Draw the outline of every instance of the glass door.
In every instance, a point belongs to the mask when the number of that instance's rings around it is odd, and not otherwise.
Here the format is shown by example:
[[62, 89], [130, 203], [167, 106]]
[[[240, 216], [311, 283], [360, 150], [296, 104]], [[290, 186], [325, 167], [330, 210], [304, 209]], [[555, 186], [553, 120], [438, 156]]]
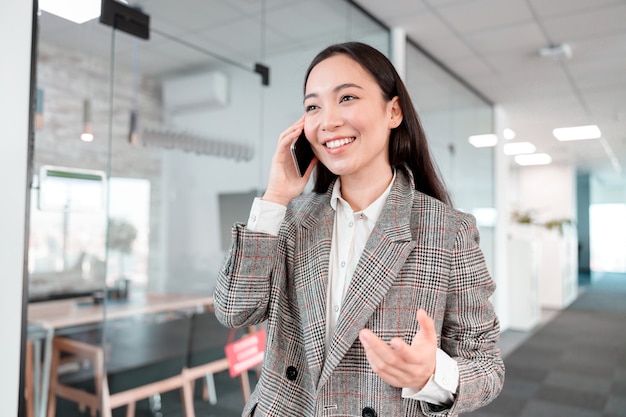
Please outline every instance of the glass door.
[[[102, 306], [107, 267], [106, 247], [109, 145], [106, 139], [109, 74], [108, 58], [102, 55], [104, 48], [99, 40], [110, 32], [95, 19], [67, 13], [41, 1], [38, 19], [35, 124], [35, 136], [33, 156], [33, 177], [29, 218], [30, 226], [28, 264], [28, 345], [25, 368], [32, 370], [32, 394], [28, 399], [28, 408], [38, 417], [57, 415], [70, 416], [77, 407], [61, 395], [61, 384], [93, 384], [95, 367], [76, 351], [61, 354], [60, 347], [64, 344], [77, 348], [84, 342], [100, 345], [101, 324], [104, 316]], [[83, 408], [98, 409], [99, 398], [94, 391], [93, 401], [83, 401]]]

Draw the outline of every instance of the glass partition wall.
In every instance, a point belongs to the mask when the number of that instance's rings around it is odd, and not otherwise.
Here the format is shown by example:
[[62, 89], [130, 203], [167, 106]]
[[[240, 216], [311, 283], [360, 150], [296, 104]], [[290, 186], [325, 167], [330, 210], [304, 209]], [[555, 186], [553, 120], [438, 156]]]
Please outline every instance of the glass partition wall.
[[[29, 258], [29, 337], [35, 348], [35, 416], [61, 416], [114, 415], [184, 414], [191, 405], [197, 413], [240, 416], [247, 387], [255, 384], [255, 372], [232, 379], [223, 366], [224, 344], [238, 336], [214, 323], [209, 305], [218, 269], [230, 242], [230, 228], [235, 221], [246, 221], [252, 198], [263, 192], [278, 134], [302, 115], [303, 77], [311, 58], [328, 43], [361, 39], [389, 54], [389, 31], [350, 2], [289, 0], [156, 2], [140, 0], [127, 4], [115, 2], [121, 13], [149, 16], [148, 40], [100, 23], [97, 18], [78, 25], [42, 10], [39, 20], [37, 125], [34, 158], [35, 185], [32, 199]], [[493, 207], [492, 159], [488, 151], [477, 151], [467, 144], [467, 135], [491, 130], [491, 108], [411, 47], [407, 55], [407, 83], [416, 103], [439, 165], [457, 206], [477, 213]], [[482, 230], [486, 252], [492, 252], [488, 235]]]
[[494, 147], [476, 148], [467, 141], [471, 135], [489, 134], [493, 132], [493, 108], [491, 103], [471, 90], [448, 72], [438, 66], [410, 42], [407, 47], [406, 83], [420, 117], [430, 144], [432, 152], [452, 197], [454, 206], [461, 210], [475, 215], [481, 236], [480, 245], [485, 255], [489, 270], [493, 273], [495, 221], [496, 217], [494, 191]]
[[[185, 386], [184, 370], [215, 364], [192, 385], [192, 406], [219, 415], [240, 415], [246, 393], [239, 378], [231, 379], [224, 368], [219, 368], [227, 340], [237, 337], [206, 318], [218, 269], [230, 240], [230, 228], [235, 221], [246, 221], [252, 198], [263, 191], [277, 135], [303, 113], [302, 94], [304, 72], [314, 54], [329, 43], [355, 39], [366, 41], [388, 53], [388, 31], [349, 3], [326, 2], [278, 1], [259, 2], [231, 1], [191, 1], [183, 3], [136, 1], [131, 6], [135, 12], [149, 16], [149, 40], [100, 23], [97, 18], [78, 25], [42, 10], [39, 21], [38, 66], [38, 123], [34, 162], [37, 178], [31, 214], [29, 336], [35, 343], [36, 370], [35, 411], [36, 416], [110, 414], [182, 413], [189, 404], [180, 399]], [[256, 378], [253, 371], [247, 384], [253, 386]], [[125, 3], [114, 3], [123, 14]]]

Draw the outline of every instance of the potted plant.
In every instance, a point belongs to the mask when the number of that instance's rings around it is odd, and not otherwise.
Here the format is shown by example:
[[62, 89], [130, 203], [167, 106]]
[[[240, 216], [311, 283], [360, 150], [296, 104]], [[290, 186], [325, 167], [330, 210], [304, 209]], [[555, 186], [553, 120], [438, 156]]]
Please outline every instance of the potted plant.
[[118, 289], [122, 292], [122, 298], [126, 298], [128, 290], [129, 279], [125, 275], [124, 261], [126, 256], [132, 252], [132, 245], [137, 236], [137, 228], [131, 223], [124, 219], [111, 218], [109, 222], [109, 239], [108, 246], [110, 250], [117, 251], [119, 258], [119, 276], [117, 280]]

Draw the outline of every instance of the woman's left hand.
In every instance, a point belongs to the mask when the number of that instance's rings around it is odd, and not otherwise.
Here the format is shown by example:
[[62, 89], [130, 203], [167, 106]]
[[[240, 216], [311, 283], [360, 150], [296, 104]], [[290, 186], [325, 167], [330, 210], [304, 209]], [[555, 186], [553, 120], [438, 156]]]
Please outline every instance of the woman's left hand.
[[417, 311], [417, 319], [421, 330], [415, 335], [410, 346], [400, 338], [393, 338], [388, 344], [378, 337], [368, 329], [361, 329], [359, 337], [364, 348], [367, 358], [374, 372], [392, 386], [400, 388], [412, 388], [420, 391], [426, 384], [435, 371], [436, 364], [437, 336], [433, 319], [428, 316], [425, 310], [421, 309]]

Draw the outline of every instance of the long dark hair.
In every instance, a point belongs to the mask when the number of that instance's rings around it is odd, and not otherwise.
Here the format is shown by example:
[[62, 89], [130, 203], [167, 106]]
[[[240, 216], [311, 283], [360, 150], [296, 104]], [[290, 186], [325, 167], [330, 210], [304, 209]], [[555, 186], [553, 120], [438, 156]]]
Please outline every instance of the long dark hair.
[[[423, 129], [406, 87], [392, 64], [386, 56], [376, 49], [366, 44], [358, 42], [347, 42], [329, 46], [320, 52], [312, 61], [306, 73], [304, 85], [305, 89], [311, 71], [317, 64], [335, 55], [342, 54], [352, 59], [373, 76], [383, 93], [385, 99], [389, 101], [397, 95], [402, 112], [403, 119], [400, 125], [391, 131], [389, 146], [389, 159], [391, 166], [407, 166], [412, 172], [415, 183], [415, 189], [451, 205], [451, 200], [438, 170], [431, 157], [427, 140]], [[330, 184], [337, 176], [321, 163], [318, 162], [313, 191], [319, 193], [326, 192]]]

